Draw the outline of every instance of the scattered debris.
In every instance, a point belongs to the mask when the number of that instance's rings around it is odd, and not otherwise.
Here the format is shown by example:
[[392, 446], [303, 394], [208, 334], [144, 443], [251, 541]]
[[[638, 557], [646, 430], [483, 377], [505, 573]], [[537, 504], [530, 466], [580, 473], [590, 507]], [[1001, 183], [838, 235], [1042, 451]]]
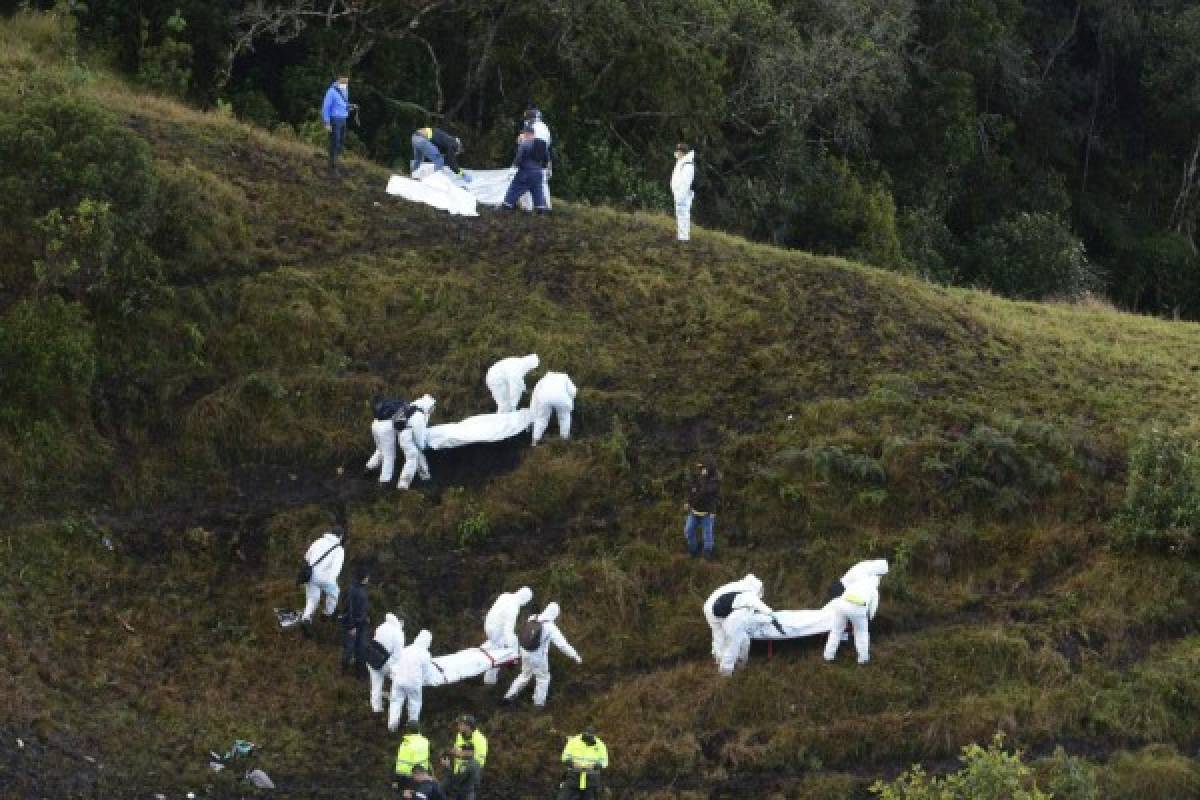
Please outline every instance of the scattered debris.
[[111, 551], [115, 549], [114, 541], [110, 537], [106, 535], [101, 540], [104, 547]]
[[25, 745], [22, 739], [17, 737], [16, 742], [19, 750], [20, 749], [24, 749]]
[[210, 761], [208, 767], [214, 772], [219, 772], [225, 769], [225, 765], [218, 761]]
[[288, 628], [298, 624], [302, 616], [302, 612], [295, 610], [283, 610], [275, 607], [274, 611], [281, 628]]
[[257, 768], [246, 773], [245, 779], [251, 783], [257, 788], [264, 789], [276, 789], [275, 784], [263, 770]]
[[116, 618], [129, 633], [135, 633], [136, 631], [125, 617], [121, 614], [115, 614]]

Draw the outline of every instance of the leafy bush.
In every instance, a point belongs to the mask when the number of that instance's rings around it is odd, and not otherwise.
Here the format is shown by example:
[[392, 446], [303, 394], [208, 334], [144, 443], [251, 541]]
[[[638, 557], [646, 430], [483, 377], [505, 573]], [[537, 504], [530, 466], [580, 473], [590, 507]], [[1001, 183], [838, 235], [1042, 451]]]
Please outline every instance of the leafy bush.
[[1123, 505], [1117, 519], [1117, 526], [1124, 541], [1133, 546], [1169, 551], [1181, 551], [1191, 554], [1200, 553], [1200, 448], [1192, 438], [1161, 424], [1155, 424], [1139, 436], [1132, 449]]
[[182, 39], [188, 24], [177, 9], [165, 22], [159, 41], [150, 45], [150, 23], [145, 17], [140, 17], [140, 36], [138, 80], [148, 87], [182, 98], [186, 93], [191, 80], [192, 45]]
[[21, 301], [10, 307], [0, 319], [0, 424], [16, 432], [24, 430], [35, 420], [63, 420], [77, 423], [87, 418], [88, 400], [96, 368], [92, 330], [82, 306], [53, 297]]
[[35, 97], [0, 112], [0, 162], [6, 165], [0, 177], [0, 213], [6, 224], [0, 230], [0, 282], [20, 296], [57, 290], [77, 299], [87, 298], [127, 310], [145, 300], [147, 284], [157, 280], [158, 260], [143, 242], [154, 223], [154, 204], [157, 182], [144, 141], [130, 135], [113, 118], [92, 103], [70, 95]]
[[1058, 297], [1075, 299], [1100, 286], [1100, 282], [1088, 261], [1082, 241], [1055, 215], [1042, 212], [1022, 213], [996, 222], [982, 230], [973, 245], [973, 258], [979, 283], [1009, 297], [1037, 300]]
[[938, 491], [955, 505], [986, 504], [1003, 513], [1011, 513], [1031, 505], [1034, 500], [1060, 484], [1060, 472], [1054, 461], [1063, 456], [1068, 445], [1051, 425], [1017, 420], [978, 425], [939, 452], [925, 457], [922, 468], [926, 473], [936, 477]]
[[1020, 751], [1009, 754], [1003, 750], [1003, 734], [997, 733], [986, 750], [975, 743], [964, 748], [960, 759], [964, 765], [961, 769], [942, 778], [930, 777], [918, 765], [890, 783], [876, 782], [870, 789], [882, 800], [1049, 800], [1050, 796], [1039, 789], [1030, 768], [1022, 764]]

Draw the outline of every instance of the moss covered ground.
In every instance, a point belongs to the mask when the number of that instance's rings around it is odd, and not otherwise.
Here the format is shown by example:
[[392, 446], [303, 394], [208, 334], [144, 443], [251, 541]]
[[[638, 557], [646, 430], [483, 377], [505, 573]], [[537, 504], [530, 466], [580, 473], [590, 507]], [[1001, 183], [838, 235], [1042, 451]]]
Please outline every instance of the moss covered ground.
[[[485, 797], [549, 797], [564, 736], [592, 720], [611, 749], [613, 796], [853, 798], [917, 760], [944, 769], [964, 745], [1002, 732], [1037, 759], [1060, 745], [1100, 767], [1107, 798], [1195, 797], [1200, 785], [1200, 641], [1194, 619], [1200, 572], [1184, 557], [1119, 548], [1113, 529], [1132, 440], [1153, 419], [1191, 429], [1200, 385], [1200, 328], [1087, 307], [1022, 304], [700, 230], [686, 247], [674, 242], [671, 218], [560, 203], [547, 219], [485, 211], [478, 219], [455, 219], [384, 196], [385, 170], [351, 158], [345, 177], [331, 181], [313, 147], [135, 91], [101, 70], [56, 62], [54, 37], [29, 19], [5, 24], [0, 74], [6, 87], [27, 74], [100, 102], [150, 148], [163, 183], [194, 200], [196, 232], [167, 267], [174, 293], [158, 310], [163, 338], [110, 344], [168, 358], [183, 336], [195, 350], [186, 369], [163, 367], [157, 412], [54, 444], [66, 453], [88, 451], [85, 470], [10, 462], [0, 494], [11, 511], [0, 524], [0, 762], [11, 796], [120, 797], [189, 790], [233, 794], [237, 775], [209, 773], [206, 754], [241, 736], [263, 746], [257, 761], [293, 797], [384, 797], [396, 740], [368, 710], [365, 685], [340, 675], [332, 628], [310, 641], [277, 630], [271, 609], [301, 602], [293, 576], [306, 544], [337, 518], [349, 524], [352, 556], [374, 561], [373, 605], [431, 630], [438, 653], [477, 644], [490, 598], [524, 583], [565, 608], [561, 623], [585, 664], [556, 662], [548, 712], [498, 708], [499, 691], [475, 683], [427, 691], [424, 725], [444, 745], [456, 714], [475, 712], [493, 743]], [[435, 423], [489, 410], [483, 372], [498, 357], [532, 351], [579, 385], [575, 439], [532, 449], [523, 441], [431, 456], [435, 480], [408, 494], [378, 487], [360, 469], [370, 450], [368, 398], [377, 391], [437, 397]], [[714, 674], [700, 605], [713, 586], [755, 571], [775, 608], [813, 608], [845, 567], [866, 556], [891, 560], [869, 666], [823, 663], [816, 640], [753, 653], [749, 668], [727, 681]], [[681, 544], [682, 471], [699, 452], [714, 452], [726, 476], [716, 562], [688, 559]]]

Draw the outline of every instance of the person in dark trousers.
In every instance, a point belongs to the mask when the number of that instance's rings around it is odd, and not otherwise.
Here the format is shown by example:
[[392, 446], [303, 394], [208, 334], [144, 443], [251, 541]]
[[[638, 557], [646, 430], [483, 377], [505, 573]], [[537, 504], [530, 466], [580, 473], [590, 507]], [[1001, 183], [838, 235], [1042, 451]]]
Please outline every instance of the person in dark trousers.
[[411, 783], [405, 788], [401, 790], [400, 796], [406, 800], [448, 800], [439, 784], [424, 765], [418, 765], [413, 769]]
[[720, 486], [720, 476], [712, 456], [706, 456], [697, 464], [688, 491], [688, 499], [685, 505], [687, 516], [684, 528], [684, 534], [689, 554], [694, 557], [700, 554], [701, 550], [696, 538], [696, 528], [701, 527], [703, 536], [703, 556], [709, 560], [713, 557], [715, 544], [714, 533], [716, 512], [719, 504]]
[[475, 755], [475, 747], [469, 740], [458, 746], [455, 751], [458, 755], [446, 754], [441, 761], [447, 770], [447, 776], [444, 782], [448, 800], [475, 800], [481, 779], [481, 766]]
[[337, 160], [344, 148], [347, 120], [352, 107], [349, 101], [349, 76], [342, 75], [327, 89], [322, 106], [322, 118], [325, 128], [329, 133], [329, 165], [332, 172], [337, 173]]
[[341, 663], [344, 672], [355, 666], [357, 675], [366, 675], [366, 647], [370, 636], [369, 627], [369, 599], [367, 589], [369, 581], [369, 571], [365, 565], [360, 564], [356, 569], [354, 582], [350, 590], [347, 609], [342, 618], [342, 624], [345, 629], [344, 643]]
[[517, 170], [503, 201], [503, 208], [514, 211], [518, 199], [528, 191], [532, 196], [534, 207], [537, 212], [542, 214], [550, 212], [543, 191], [544, 171], [548, 163], [548, 148], [544, 141], [535, 137], [533, 125], [526, 123], [518, 139], [518, 148], [513, 164]]

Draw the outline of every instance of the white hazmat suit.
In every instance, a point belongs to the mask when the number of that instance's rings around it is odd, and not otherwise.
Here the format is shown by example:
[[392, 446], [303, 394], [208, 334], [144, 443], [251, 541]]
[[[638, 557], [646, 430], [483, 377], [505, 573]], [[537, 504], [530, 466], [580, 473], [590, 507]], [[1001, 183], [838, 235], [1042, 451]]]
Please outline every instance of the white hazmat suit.
[[724, 616], [718, 618], [714, 611], [714, 606], [721, 597], [728, 594], [736, 595], [746, 591], [755, 592], [760, 598], [763, 590], [763, 584], [754, 574], [748, 574], [743, 579], [723, 585], [710, 594], [703, 607], [705, 618], [709, 625], [712, 633], [712, 644], [711, 655], [719, 662], [725, 650], [725, 641]]
[[384, 622], [375, 629], [374, 639], [391, 654], [380, 670], [368, 665], [370, 681], [370, 704], [373, 713], [380, 713], [384, 710], [383, 701], [383, 690], [384, 684], [405, 645], [404, 623], [389, 611], [386, 615]]
[[[879, 583], [888, 570], [887, 562], [882, 560], [857, 565], [848, 575], [853, 578], [852, 582], [843, 581], [846, 589], [841, 596], [830, 603], [834, 615], [832, 627], [827, 639], [824, 654], [825, 661], [834, 661], [842, 635], [848, 622], [852, 628], [858, 663], [865, 664], [869, 659], [869, 619], [873, 619], [878, 609], [879, 597]], [[852, 573], [860, 567], [864, 568], [853, 576]]]
[[732, 675], [736, 667], [747, 662], [751, 643], [750, 634], [751, 630], [769, 621], [774, 620], [774, 611], [764, 603], [756, 591], [743, 591], [733, 598], [731, 613], [723, 621], [724, 649], [720, 659], [719, 670], [721, 674], [727, 676]]
[[538, 368], [540, 361], [536, 354], [530, 354], [522, 357], [510, 357], [502, 359], [491, 366], [486, 373], [485, 382], [497, 406], [497, 413], [509, 413], [517, 410], [522, 396], [526, 389], [525, 377], [528, 372]]
[[379, 483], [387, 483], [391, 481], [394, 473], [397, 445], [397, 437], [392, 419], [379, 420], [372, 420], [371, 432], [376, 448], [366, 464], [366, 470], [380, 469]]
[[344, 549], [341, 544], [341, 537], [331, 531], [324, 534], [310, 545], [305, 556], [305, 561], [312, 566], [312, 577], [305, 585], [305, 607], [301, 618], [303, 622], [310, 622], [320, 602], [322, 592], [325, 596], [325, 616], [332, 616], [336, 610], [339, 594], [337, 580], [344, 562]]
[[671, 181], [671, 188], [674, 197], [677, 226], [677, 237], [679, 241], [690, 241], [690, 215], [691, 207], [694, 196], [693, 185], [695, 173], [695, 151], [690, 151], [683, 156], [677, 159], [673, 171]]
[[399, 446], [405, 457], [405, 461], [397, 485], [398, 489], [406, 490], [410, 487], [414, 478], [418, 476], [423, 480], [429, 480], [431, 476], [424, 451], [428, 445], [427, 431], [429, 418], [435, 405], [435, 399], [426, 393], [411, 404], [416, 408], [410, 409], [407, 425], [399, 435]]
[[[531, 601], [533, 594], [529, 587], [522, 587], [514, 592], [500, 594], [485, 617], [484, 628], [487, 639], [482, 646], [510, 649], [517, 647], [517, 636], [515, 628], [522, 607]], [[493, 668], [484, 673], [484, 683], [490, 685], [497, 683], [499, 671]]]
[[577, 389], [567, 374], [560, 372], [547, 372], [536, 384], [531, 394], [531, 409], [533, 416], [532, 445], [536, 446], [546, 431], [552, 414], [557, 414], [560, 437], [565, 440], [570, 437], [571, 420]]
[[418, 722], [422, 706], [423, 685], [435, 679], [435, 669], [429, 649], [432, 638], [430, 631], [421, 630], [411, 644], [403, 648], [391, 669], [391, 694], [388, 712], [388, 729], [393, 732], [398, 730], [406, 703], [408, 721]]
[[511, 700], [525, 688], [531, 680], [535, 681], [533, 703], [538, 707], [545, 706], [550, 684], [549, 659], [549, 648], [552, 643], [562, 652], [581, 665], [582, 659], [555, 624], [561, 610], [556, 602], [552, 602], [535, 618], [542, 623], [541, 639], [538, 647], [531, 651], [521, 647], [521, 671], [504, 696], [506, 700]]

